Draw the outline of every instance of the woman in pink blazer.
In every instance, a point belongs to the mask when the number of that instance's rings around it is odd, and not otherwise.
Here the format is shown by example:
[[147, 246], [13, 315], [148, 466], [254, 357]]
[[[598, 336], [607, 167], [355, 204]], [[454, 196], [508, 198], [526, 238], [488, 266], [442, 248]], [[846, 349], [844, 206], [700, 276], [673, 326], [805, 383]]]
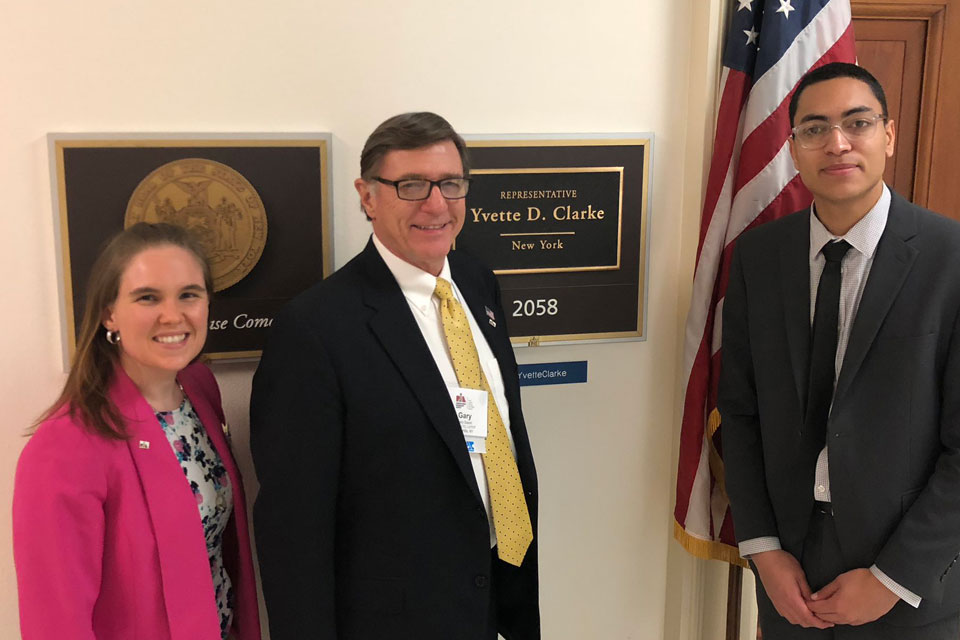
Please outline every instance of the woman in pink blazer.
[[21, 455], [16, 472], [13, 512], [14, 550], [19, 589], [21, 628], [23, 640], [260, 640], [260, 625], [241, 477], [229, 449], [216, 381], [207, 367], [195, 362], [206, 336], [212, 279], [201, 249], [185, 230], [168, 225], [139, 223], [113, 238], [93, 267], [75, 360], [60, 398], [47, 412]]

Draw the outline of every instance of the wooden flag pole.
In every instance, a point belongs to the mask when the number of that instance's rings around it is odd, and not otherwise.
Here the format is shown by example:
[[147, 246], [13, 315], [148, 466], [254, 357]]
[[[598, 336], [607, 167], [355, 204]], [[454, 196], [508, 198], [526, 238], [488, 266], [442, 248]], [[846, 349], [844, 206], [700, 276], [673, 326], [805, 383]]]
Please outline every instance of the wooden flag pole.
[[743, 571], [742, 567], [735, 565], [730, 565], [728, 575], [728, 587], [726, 621], [726, 640], [738, 640], [739, 636], [741, 616], [741, 601], [742, 593]]

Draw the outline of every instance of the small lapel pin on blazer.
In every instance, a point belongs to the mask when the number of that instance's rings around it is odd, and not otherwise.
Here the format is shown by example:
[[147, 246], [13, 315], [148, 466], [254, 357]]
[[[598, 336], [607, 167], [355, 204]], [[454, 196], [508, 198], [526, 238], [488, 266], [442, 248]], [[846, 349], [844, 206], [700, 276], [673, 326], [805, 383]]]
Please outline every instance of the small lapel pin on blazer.
[[140, 440], [139, 443], [139, 448], [142, 449], [150, 449], [150, 441]]
[[230, 430], [229, 425], [225, 422], [224, 421], [221, 425], [222, 430], [225, 436], [228, 438], [230, 437]]
[[490, 308], [485, 306], [485, 312], [488, 317], [488, 321], [491, 326], [496, 327], [495, 316], [494, 312]]

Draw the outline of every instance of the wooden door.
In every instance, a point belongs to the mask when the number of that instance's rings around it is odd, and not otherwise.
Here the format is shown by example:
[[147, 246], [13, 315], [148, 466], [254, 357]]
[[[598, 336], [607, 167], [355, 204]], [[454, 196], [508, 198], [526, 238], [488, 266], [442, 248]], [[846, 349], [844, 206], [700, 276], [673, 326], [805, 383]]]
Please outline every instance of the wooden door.
[[890, 115], [896, 122], [898, 137], [894, 159], [886, 166], [885, 181], [913, 202], [960, 220], [960, 107], [960, 0], [885, 0], [881, 2], [855, 1], [851, 2], [858, 61], [878, 78], [886, 90]]

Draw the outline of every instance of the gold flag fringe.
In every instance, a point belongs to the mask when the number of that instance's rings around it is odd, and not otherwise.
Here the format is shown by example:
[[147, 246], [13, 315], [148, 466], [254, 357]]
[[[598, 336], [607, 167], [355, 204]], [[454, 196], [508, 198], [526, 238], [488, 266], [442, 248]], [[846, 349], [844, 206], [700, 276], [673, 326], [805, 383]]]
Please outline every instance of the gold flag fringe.
[[[699, 558], [719, 560], [748, 569], [748, 563], [741, 557], [737, 548], [719, 541], [702, 539], [694, 536], [687, 532], [680, 523], [674, 520], [674, 537], [686, 551]], [[705, 435], [708, 441], [709, 464], [714, 480], [717, 484], [719, 490], [725, 494], [723, 462], [713, 443], [713, 437], [721, 423], [721, 416], [716, 408], [709, 413]]]
[[707, 540], [695, 537], [684, 530], [680, 523], [674, 520], [674, 537], [686, 551], [699, 558], [710, 560], [718, 560], [748, 569], [748, 562], [741, 557], [737, 548], [718, 541]]

